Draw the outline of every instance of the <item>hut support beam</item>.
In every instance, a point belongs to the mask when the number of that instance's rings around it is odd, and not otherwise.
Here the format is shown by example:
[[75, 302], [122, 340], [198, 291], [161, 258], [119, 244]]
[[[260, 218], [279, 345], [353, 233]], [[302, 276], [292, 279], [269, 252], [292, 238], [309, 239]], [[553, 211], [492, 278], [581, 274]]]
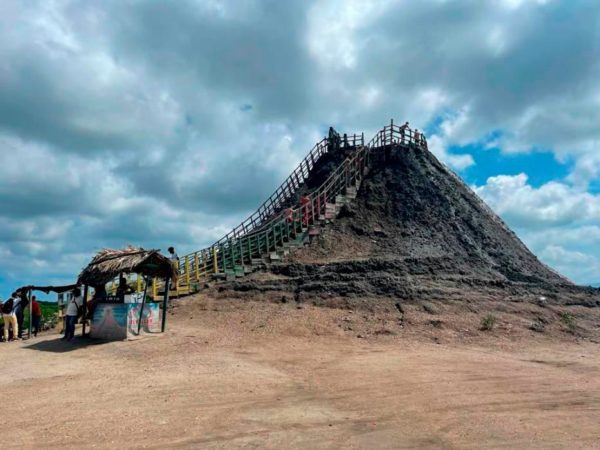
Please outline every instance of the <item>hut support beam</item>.
[[84, 284], [83, 305], [82, 326], [82, 336], [86, 336], [86, 326], [88, 310], [87, 303], [88, 305], [88, 296], [89, 288], [87, 284], [85, 286]]
[[163, 312], [161, 330], [164, 333], [166, 326], [166, 320], [168, 303], [169, 295], [170, 281], [171, 281], [170, 277], [167, 277], [165, 281], [165, 286], [163, 300]]
[[27, 296], [28, 294], [28, 300], [29, 318], [28, 337], [28, 339], [31, 339], [32, 335], [32, 292], [33, 291], [29, 290]]
[[143, 313], [145, 305], [145, 301], [150, 277], [145, 277], [145, 285], [143, 295], [142, 303], [138, 320], [138, 326], [137, 333], [138, 337], [140, 335], [142, 318], [143, 318]]

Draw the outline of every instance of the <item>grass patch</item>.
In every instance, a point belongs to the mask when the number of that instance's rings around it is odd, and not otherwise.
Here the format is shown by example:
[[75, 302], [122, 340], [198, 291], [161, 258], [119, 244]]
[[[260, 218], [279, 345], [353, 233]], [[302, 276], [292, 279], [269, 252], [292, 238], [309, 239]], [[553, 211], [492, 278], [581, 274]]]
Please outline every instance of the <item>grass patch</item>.
[[483, 331], [491, 331], [494, 327], [496, 323], [497, 319], [494, 315], [490, 313], [485, 316], [481, 319], [480, 328]]
[[565, 325], [567, 327], [568, 331], [572, 333], [575, 332], [577, 326], [575, 317], [571, 313], [567, 312], [563, 312], [562, 314], [561, 312], [561, 320]]

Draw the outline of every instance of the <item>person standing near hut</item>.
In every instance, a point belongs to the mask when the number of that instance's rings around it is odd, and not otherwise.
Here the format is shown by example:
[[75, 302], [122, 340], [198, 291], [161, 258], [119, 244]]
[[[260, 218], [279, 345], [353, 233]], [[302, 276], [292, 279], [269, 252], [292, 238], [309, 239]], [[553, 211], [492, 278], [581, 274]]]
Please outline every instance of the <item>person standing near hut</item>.
[[18, 338], [18, 324], [15, 312], [15, 301], [16, 293], [13, 293], [2, 305], [2, 312], [4, 323], [4, 339], [7, 343], [9, 339], [9, 328], [13, 327], [12, 328], [12, 332], [13, 340]]
[[24, 328], [24, 309], [28, 306], [29, 302], [28, 300], [26, 291], [17, 291], [17, 295], [18, 301], [15, 313], [17, 319], [18, 327], [18, 338], [21, 339]]
[[83, 307], [83, 299], [81, 295], [81, 291], [78, 287], [73, 290], [73, 298], [69, 302], [67, 306], [66, 313], [66, 328], [64, 337], [61, 339], [69, 341], [73, 339], [75, 334], [75, 326], [82, 307]]
[[36, 296], [32, 296], [31, 306], [32, 316], [32, 328], [33, 336], [36, 337], [40, 329], [42, 314], [41, 307], [37, 301]]
[[24, 319], [23, 312], [23, 298], [20, 293], [21, 292], [17, 291], [12, 294], [13, 300], [13, 314], [17, 322], [16, 330], [13, 326], [13, 333], [13, 338], [21, 338]]

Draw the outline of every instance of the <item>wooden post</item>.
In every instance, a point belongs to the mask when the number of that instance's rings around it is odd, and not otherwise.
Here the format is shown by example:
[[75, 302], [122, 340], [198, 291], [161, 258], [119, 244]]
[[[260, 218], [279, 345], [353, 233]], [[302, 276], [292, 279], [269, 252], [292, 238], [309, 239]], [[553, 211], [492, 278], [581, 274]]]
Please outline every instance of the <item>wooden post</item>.
[[[143, 317], [143, 313], [145, 304], [147, 289], [149, 282], [149, 278], [147, 275], [145, 278], [145, 284], [143, 296], [142, 303], [138, 320], [138, 326], [137, 333], [138, 337], [140, 335], [141, 327], [141, 322]], [[138, 277], [139, 279], [139, 275], [138, 273]]]
[[190, 280], [190, 271], [189, 256], [185, 256], [184, 268], [186, 276], [186, 283], [189, 290]]
[[141, 292], [141, 279], [140, 274], [137, 274], [136, 285], [136, 292]]
[[213, 257], [214, 273], [218, 273], [219, 271], [218, 267], [217, 254], [217, 248], [215, 247], [213, 247]]
[[197, 251], [194, 255], [194, 259], [195, 275], [196, 280], [198, 283], [200, 279], [199, 264], [199, 257]]
[[165, 333], [164, 332], [166, 328], [166, 320], [168, 304], [169, 294], [170, 277], [165, 278], [165, 289], [163, 299], [163, 315], [162, 319], [161, 332]]
[[[32, 333], [32, 293], [31, 288], [28, 292], [28, 297], [29, 317], [29, 324], [28, 335], [28, 339], [31, 339]], [[8, 326], [7, 322], [4, 326]]]
[[83, 306], [82, 328], [82, 336], [86, 336], [86, 323], [88, 310], [87, 309], [88, 286], [89, 285], [86, 285], [88, 284], [84, 285]]
[[158, 295], [158, 292], [157, 279], [155, 276], [152, 281], [152, 298], [155, 302]]

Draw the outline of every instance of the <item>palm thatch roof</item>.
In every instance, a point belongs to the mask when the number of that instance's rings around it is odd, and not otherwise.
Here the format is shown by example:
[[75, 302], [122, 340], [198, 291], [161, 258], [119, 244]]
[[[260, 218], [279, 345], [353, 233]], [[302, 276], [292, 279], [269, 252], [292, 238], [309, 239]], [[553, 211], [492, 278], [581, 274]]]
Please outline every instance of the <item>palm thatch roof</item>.
[[168, 258], [160, 254], [160, 250], [146, 250], [140, 247], [127, 246], [129, 247], [120, 250], [110, 249], [104, 249], [98, 252], [86, 268], [83, 269], [78, 278], [78, 283], [94, 286], [100, 286], [114, 279], [122, 273], [137, 273], [153, 277], [177, 279], [177, 271]]

